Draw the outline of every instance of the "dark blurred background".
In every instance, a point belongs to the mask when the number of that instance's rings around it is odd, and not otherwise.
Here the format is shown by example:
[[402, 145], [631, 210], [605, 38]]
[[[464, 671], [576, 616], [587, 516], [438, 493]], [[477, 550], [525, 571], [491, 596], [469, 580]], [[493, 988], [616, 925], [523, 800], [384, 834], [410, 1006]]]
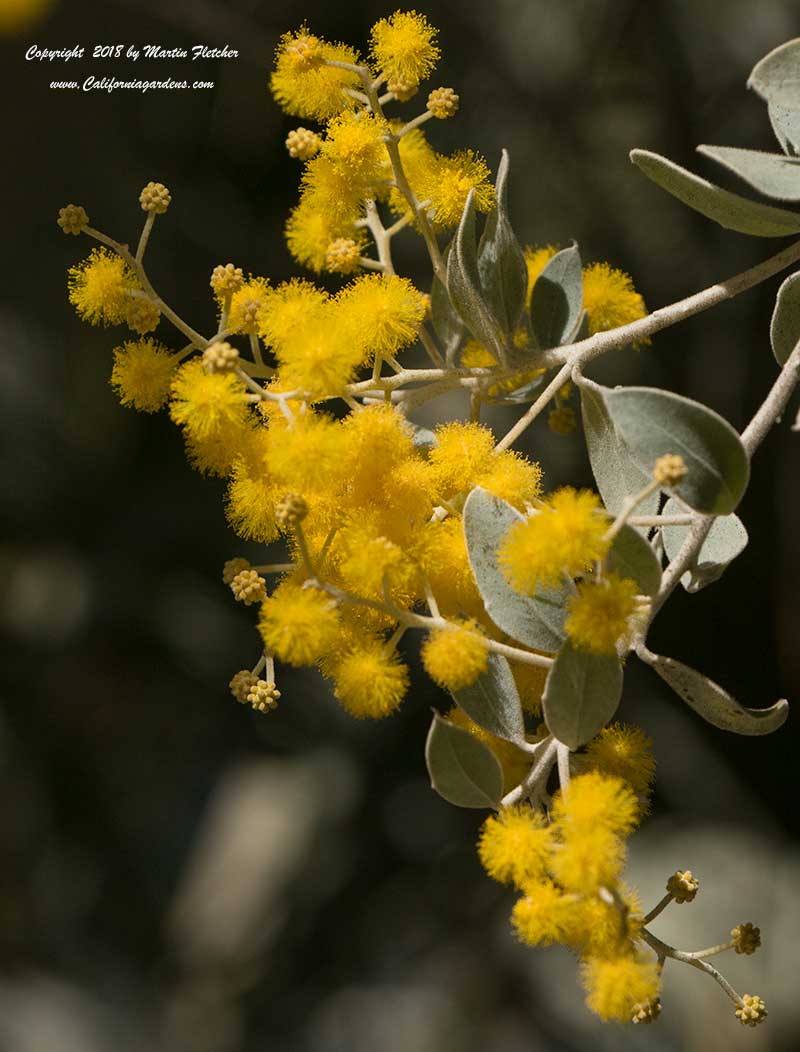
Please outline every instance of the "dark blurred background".
[[[562, 949], [534, 952], [515, 944], [506, 921], [513, 898], [482, 875], [473, 848], [481, 814], [454, 810], [429, 791], [422, 757], [431, 704], [447, 705], [420, 674], [400, 716], [369, 726], [344, 718], [316, 675], [281, 670], [281, 708], [266, 719], [235, 704], [226, 688], [233, 671], [253, 663], [259, 647], [251, 613], [235, 605], [219, 577], [225, 558], [250, 552], [227, 531], [221, 485], [190, 472], [170, 421], [121, 409], [107, 382], [116, 333], [85, 327], [67, 305], [64, 271], [90, 248], [55, 227], [56, 209], [69, 202], [84, 204], [94, 225], [125, 241], [139, 236], [138, 190], [152, 178], [168, 184], [174, 201], [151, 241], [148, 269], [167, 300], [202, 331], [214, 321], [207, 280], [214, 264], [229, 261], [278, 281], [297, 273], [281, 239], [282, 224], [295, 198], [298, 169], [282, 145], [291, 126], [270, 99], [265, 83], [277, 37], [306, 18], [315, 32], [362, 46], [372, 23], [395, 6], [379, 2], [289, 4], [283, 0], [55, 2], [25, 22], [23, 0], [0, 3], [4, 159], [0, 179], [5, 225], [0, 303], [0, 430], [4, 528], [0, 552], [3, 705], [0, 731], [0, 1052], [255, 1052], [535, 1052], [560, 1049], [794, 1049], [800, 1040], [796, 977], [800, 924], [795, 721], [768, 739], [738, 739], [706, 726], [632, 661], [622, 713], [654, 735], [660, 774], [653, 816], [632, 842], [631, 878], [651, 906], [674, 869], [690, 867], [703, 881], [699, 899], [656, 922], [661, 937], [690, 948], [720, 941], [739, 920], [761, 924], [765, 946], [757, 956], [723, 962], [735, 986], [766, 998], [771, 1020], [753, 1033], [742, 1030], [721, 990], [690, 968], [668, 966], [662, 1020], [654, 1027], [623, 1031], [598, 1024], [583, 1007], [571, 957]], [[512, 220], [525, 243], [579, 241], [585, 260], [606, 259], [630, 272], [651, 307], [663, 305], [752, 265], [780, 246], [725, 232], [664, 196], [628, 163], [629, 148], [646, 146], [718, 178], [692, 151], [700, 141], [774, 149], [764, 106], [744, 85], [753, 63], [800, 28], [795, 0], [561, 0], [495, 0], [490, 4], [429, 0], [423, 10], [440, 29], [444, 57], [430, 84], [454, 85], [463, 102], [458, 119], [429, 129], [439, 149], [474, 146], [495, 165], [503, 145], [512, 151]], [[798, 558], [800, 440], [786, 420], [764, 443], [741, 512], [752, 542], [719, 583], [698, 595], [677, 594], [654, 628], [652, 647], [698, 666], [751, 706], [800, 696]], [[739, 300], [658, 336], [648, 352], [619, 354], [595, 370], [604, 381], [655, 384], [692, 395], [743, 427], [777, 374], [767, 335], [777, 278]], [[213, 62], [25, 62], [31, 43], [52, 47], [121, 43], [236, 47], [239, 59]], [[51, 79], [81, 79], [89, 73], [215, 80], [209, 92], [83, 94], [49, 90]], [[552, 435], [541, 420], [524, 439], [551, 484], [591, 482], [580, 441]], [[421, 283], [428, 280], [417, 242], [398, 238], [400, 265]], [[437, 402], [422, 422], [462, 408]], [[491, 422], [508, 427], [511, 411], [497, 410]]]

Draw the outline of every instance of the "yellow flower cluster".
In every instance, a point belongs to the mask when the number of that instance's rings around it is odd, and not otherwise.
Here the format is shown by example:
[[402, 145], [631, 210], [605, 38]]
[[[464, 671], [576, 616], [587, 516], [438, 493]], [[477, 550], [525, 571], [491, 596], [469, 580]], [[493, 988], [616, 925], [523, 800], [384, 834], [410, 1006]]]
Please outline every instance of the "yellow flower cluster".
[[[635, 1004], [655, 1000], [659, 992], [659, 970], [654, 959], [643, 953], [640, 941], [641, 911], [635, 895], [621, 882], [626, 840], [639, 821], [642, 812], [631, 782], [599, 768], [573, 778], [567, 790], [556, 794], [550, 815], [527, 804], [507, 806], [484, 822], [478, 846], [479, 857], [490, 877], [514, 886], [522, 893], [512, 911], [512, 924], [520, 940], [530, 945], [565, 944], [582, 958], [581, 976], [587, 991], [587, 1005], [604, 1020], [631, 1021]], [[647, 787], [652, 777], [653, 763], [646, 749], [641, 749], [627, 768], [637, 785]], [[627, 739], [642, 741], [635, 729], [618, 729], [608, 733], [599, 750], [613, 753], [621, 734]]]

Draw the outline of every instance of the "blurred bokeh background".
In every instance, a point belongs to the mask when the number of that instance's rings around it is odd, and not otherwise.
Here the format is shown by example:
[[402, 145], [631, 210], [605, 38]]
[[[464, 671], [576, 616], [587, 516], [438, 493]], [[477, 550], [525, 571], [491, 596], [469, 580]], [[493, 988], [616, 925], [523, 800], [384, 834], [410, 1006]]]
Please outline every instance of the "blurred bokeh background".
[[[529, 951], [514, 943], [507, 921], [512, 896], [483, 876], [473, 850], [480, 814], [451, 809], [428, 788], [422, 750], [432, 705], [447, 705], [419, 673], [402, 714], [374, 726], [344, 718], [316, 675], [282, 670], [280, 709], [266, 719], [235, 704], [226, 687], [233, 672], [254, 662], [258, 646], [250, 612], [235, 605], [219, 577], [224, 559], [249, 552], [225, 528], [221, 485], [190, 472], [171, 424], [120, 408], [107, 382], [116, 334], [80, 324], [65, 299], [65, 270], [89, 249], [55, 227], [59, 206], [83, 203], [95, 225], [126, 241], [139, 234], [138, 190], [152, 178], [169, 185], [174, 202], [151, 242], [149, 265], [156, 287], [201, 331], [214, 321], [207, 279], [214, 264], [228, 261], [280, 281], [296, 272], [280, 236], [299, 173], [282, 146], [289, 127], [265, 88], [276, 38], [305, 18], [322, 35], [362, 45], [372, 23], [395, 7], [382, 2], [155, 0], [3, 0], [0, 6], [4, 162], [0, 174], [4, 219], [0, 297], [0, 620], [4, 637], [0, 726], [0, 1050], [6, 1052], [536, 1052], [561, 1049], [795, 1049], [800, 1039], [796, 976], [800, 931], [796, 721], [768, 739], [735, 739], [704, 725], [632, 661], [621, 714], [654, 735], [660, 772], [653, 816], [632, 841], [631, 878], [652, 905], [671, 871], [689, 866], [703, 881], [700, 896], [655, 924], [661, 937], [691, 948], [715, 943], [739, 920], [761, 924], [765, 946], [755, 957], [724, 960], [734, 985], [768, 1000], [770, 1022], [753, 1033], [740, 1028], [721, 990], [690, 968], [668, 967], [661, 1022], [631, 1031], [600, 1026], [585, 1009], [565, 950]], [[429, 0], [421, 8], [440, 29], [444, 56], [433, 83], [454, 85], [463, 100], [459, 118], [430, 130], [440, 150], [470, 144], [495, 164], [503, 145], [512, 151], [511, 218], [525, 243], [579, 241], [585, 260], [606, 259], [630, 272], [651, 307], [667, 303], [766, 258], [778, 245], [724, 232], [657, 191], [627, 161], [631, 146], [649, 147], [708, 173], [711, 164], [691, 157], [699, 141], [773, 149], [765, 108], [744, 86], [754, 61], [800, 30], [796, 0], [495, 0], [490, 4]], [[678, 594], [653, 629], [652, 647], [700, 667], [751, 706], [800, 696], [799, 440], [785, 421], [763, 445], [742, 511], [752, 543], [719, 583], [698, 595]], [[594, 374], [608, 382], [644, 382], [691, 394], [743, 427], [776, 374], [767, 334], [777, 279], [737, 301], [659, 336], [650, 350], [603, 361]], [[237, 48], [233, 61], [40, 64], [23, 60], [29, 44], [50, 47], [120, 43]], [[49, 81], [91, 73], [214, 79], [212, 92], [82, 94], [49, 90]], [[551, 484], [591, 482], [580, 441], [555, 436], [540, 421], [524, 439]], [[403, 270], [425, 283], [424, 261], [411, 237], [397, 244]], [[454, 403], [433, 403], [432, 413], [458, 413]], [[492, 422], [505, 428], [511, 411], [496, 409]]]

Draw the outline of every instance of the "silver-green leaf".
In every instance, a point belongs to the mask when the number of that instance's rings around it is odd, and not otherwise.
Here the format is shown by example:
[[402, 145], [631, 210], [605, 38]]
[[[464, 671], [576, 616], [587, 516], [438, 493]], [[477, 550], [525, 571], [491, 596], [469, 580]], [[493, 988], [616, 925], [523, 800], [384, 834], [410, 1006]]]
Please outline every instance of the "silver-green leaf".
[[750, 736], [765, 735], [778, 729], [785, 721], [788, 715], [788, 701], [780, 700], [766, 709], [750, 709], [743, 706], [712, 680], [694, 669], [670, 658], [652, 655], [647, 661], [665, 682], [697, 713], [708, 722], [719, 729]]
[[754, 90], [769, 103], [791, 107], [797, 105], [797, 100], [800, 95], [800, 38], [796, 38], [777, 47], [758, 62], [751, 72], [747, 85]]
[[[466, 327], [452, 304], [445, 285], [435, 275], [431, 287], [431, 320], [436, 334], [444, 351], [446, 362], [450, 365], [455, 365], [457, 354], [466, 333]], [[446, 268], [451, 246], [449, 245], [444, 249], [443, 258]]]
[[770, 337], [773, 353], [780, 367], [785, 364], [800, 338], [800, 271], [785, 279], [778, 290], [770, 327]]
[[[747, 530], [737, 515], [731, 514], [715, 518], [710, 530], [693, 564], [681, 579], [683, 587], [690, 593], [695, 593], [719, 579], [727, 567], [746, 547], [749, 540]], [[665, 552], [670, 560], [674, 559], [690, 532], [690, 526], [668, 525], [661, 528]], [[685, 509], [671, 498], [665, 505], [663, 515], [674, 515], [683, 513]]]
[[537, 279], [532, 289], [530, 309], [531, 324], [538, 346], [544, 349], [559, 346], [575, 331], [581, 317], [583, 296], [581, 258], [576, 244], [559, 252], [551, 258]]
[[699, 153], [710, 158], [730, 170], [762, 194], [779, 200], [791, 202], [800, 201], [800, 158], [788, 157], [783, 155], [741, 148], [701, 145], [697, 147]]
[[[626, 498], [642, 490], [648, 483], [650, 476], [634, 458], [631, 451], [615, 427], [605, 403], [603, 393], [605, 389], [582, 377], [579, 381], [583, 426], [590, 463], [598, 490], [609, 513], [616, 515], [621, 509]], [[652, 494], [637, 506], [637, 514], [655, 515], [658, 505], [658, 494]]]
[[467, 731], [451, 724], [435, 713], [426, 742], [426, 762], [433, 789], [447, 801], [458, 806], [468, 808], [497, 808], [502, 797], [503, 775], [499, 762], [491, 750]]
[[728, 229], [753, 236], [768, 237], [782, 237], [800, 232], [800, 214], [744, 198], [723, 189], [686, 170], [664, 157], [646, 150], [633, 150], [630, 155], [632, 161], [651, 180], [691, 208]]
[[623, 683], [623, 669], [617, 656], [595, 654], [575, 648], [568, 641], [558, 653], [548, 675], [542, 701], [543, 714], [547, 727], [557, 740], [574, 750], [590, 741], [614, 716], [620, 701]]
[[634, 528], [626, 524], [619, 531], [606, 558], [607, 568], [620, 576], [633, 579], [638, 585], [640, 594], [654, 597], [660, 588], [662, 573], [660, 562], [648, 541]]
[[505, 345], [500, 324], [485, 301], [481, 287], [477, 258], [474, 191], [470, 191], [455, 238], [451, 244], [446, 267], [448, 293], [453, 307], [476, 339], [482, 343], [502, 362], [505, 358]]
[[497, 556], [500, 545], [511, 526], [523, 518], [513, 507], [480, 487], [476, 487], [469, 495], [463, 509], [464, 530], [470, 564], [488, 616], [502, 630], [518, 642], [535, 649], [548, 652], [556, 651], [563, 641], [564, 604], [565, 598], [563, 590], [543, 590], [534, 597], [522, 596], [511, 588], [497, 564]]
[[735, 509], [746, 489], [749, 478], [749, 459], [738, 434], [728, 422], [706, 406], [668, 391], [644, 387], [603, 389], [603, 396], [614, 424], [642, 468], [651, 473], [657, 459], [666, 454], [678, 454], [684, 459], [687, 469], [686, 478], [673, 490], [690, 507], [705, 514], [726, 515]]
[[786, 155], [792, 157], [800, 153], [800, 109], [771, 103], [768, 107], [768, 113], [773, 130], [780, 145]]
[[485, 299], [507, 336], [512, 338], [524, 309], [527, 293], [527, 268], [524, 255], [511, 226], [508, 215], [507, 194], [507, 181], [509, 165], [508, 151], [503, 150], [496, 181], [496, 207], [489, 213], [478, 248], [478, 268], [481, 286]]
[[471, 685], [453, 693], [453, 697], [461, 709], [476, 723], [485, 730], [499, 738], [516, 743], [525, 742], [525, 729], [523, 712], [517, 688], [509, 663], [501, 654], [489, 653], [487, 670]]

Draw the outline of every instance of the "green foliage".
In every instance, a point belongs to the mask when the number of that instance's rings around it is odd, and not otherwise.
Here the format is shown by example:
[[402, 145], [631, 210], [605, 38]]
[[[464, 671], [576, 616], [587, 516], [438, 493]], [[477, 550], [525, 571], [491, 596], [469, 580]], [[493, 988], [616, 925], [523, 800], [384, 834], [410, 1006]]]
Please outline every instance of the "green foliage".
[[619, 660], [616, 656], [598, 655], [575, 648], [567, 641], [559, 651], [548, 675], [542, 703], [544, 719], [549, 730], [557, 739], [573, 751], [589, 741], [614, 717], [621, 697], [623, 682], [623, 670]]
[[777, 730], [785, 721], [788, 715], [788, 703], [781, 699], [769, 708], [759, 709], [745, 708], [722, 688], [700, 672], [673, 659], [651, 654], [648, 662], [665, 682], [696, 712], [709, 723], [720, 729], [748, 736], [764, 735]]
[[625, 523], [617, 534], [606, 558], [607, 569], [623, 577], [627, 577], [636, 581], [641, 594], [654, 597], [660, 588], [662, 574], [660, 562], [649, 542], [634, 528]]
[[770, 337], [772, 349], [777, 362], [781, 367], [785, 364], [800, 338], [800, 271], [785, 279], [778, 291], [770, 328]]
[[426, 762], [433, 789], [447, 801], [457, 806], [468, 808], [497, 808], [502, 795], [503, 777], [499, 762], [489, 748], [467, 731], [453, 725], [435, 713], [426, 742]]
[[800, 158], [791, 157], [742, 148], [702, 145], [697, 147], [698, 152], [729, 169], [755, 189], [766, 196], [779, 200], [791, 202], [800, 201]]
[[749, 459], [737, 433], [726, 420], [708, 408], [688, 398], [654, 388], [630, 387], [603, 390], [603, 396], [614, 423], [640, 466], [650, 474], [657, 459], [665, 454], [681, 454], [686, 464], [687, 476], [675, 489], [676, 494], [693, 509], [707, 514], [724, 515], [734, 510], [746, 489], [749, 478]]
[[509, 165], [508, 151], [503, 150], [496, 180], [496, 207], [488, 216], [478, 248], [478, 269], [481, 287], [488, 305], [499, 322], [508, 340], [512, 341], [524, 309], [527, 292], [527, 270], [524, 255], [509, 221], [507, 199], [507, 184]]
[[[719, 579], [727, 567], [745, 548], [748, 542], [747, 531], [738, 516], [732, 514], [716, 518], [691, 567], [682, 577], [682, 583], [687, 592], [694, 593]], [[674, 525], [664, 525], [661, 531], [666, 554], [669, 560], [675, 558], [690, 532], [690, 526]], [[662, 510], [664, 515], [679, 514], [685, 509], [671, 498]]]
[[461, 709], [478, 725], [495, 736], [516, 743], [525, 742], [525, 724], [520, 699], [509, 663], [502, 655], [491, 653], [488, 659], [488, 668], [473, 684], [452, 694]]
[[580, 255], [576, 244], [560, 251], [550, 259], [533, 286], [530, 309], [532, 329], [539, 348], [550, 348], [569, 342], [580, 323], [582, 314], [582, 272]]

